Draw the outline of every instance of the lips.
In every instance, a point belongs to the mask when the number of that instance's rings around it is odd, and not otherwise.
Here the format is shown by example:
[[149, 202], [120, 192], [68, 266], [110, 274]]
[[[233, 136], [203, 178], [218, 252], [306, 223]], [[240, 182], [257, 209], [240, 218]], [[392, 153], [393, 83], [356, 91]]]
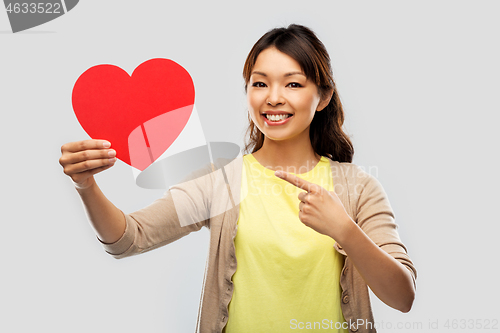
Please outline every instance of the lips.
[[261, 116], [264, 120], [265, 123], [270, 126], [275, 126], [282, 125], [286, 123], [292, 118], [293, 118], [293, 114], [287, 113], [278, 113], [281, 114], [286, 114], [291, 115], [280, 121], [272, 121], [268, 119], [267, 118], [264, 112]]
[[293, 115], [292, 113], [283, 111], [265, 111], [260, 114], [262, 115], [267, 115], [265, 114], [274, 115], [282, 115], [284, 114], [289, 115]]

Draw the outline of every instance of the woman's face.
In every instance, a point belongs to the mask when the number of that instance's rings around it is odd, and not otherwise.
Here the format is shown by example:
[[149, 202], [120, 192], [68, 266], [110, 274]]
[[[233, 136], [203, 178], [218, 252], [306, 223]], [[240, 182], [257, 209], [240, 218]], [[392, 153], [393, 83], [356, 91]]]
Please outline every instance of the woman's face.
[[328, 100], [322, 101], [315, 83], [307, 79], [298, 62], [289, 56], [272, 47], [261, 52], [256, 59], [247, 87], [247, 98], [250, 115], [254, 123], [267, 138], [273, 140], [281, 140], [296, 139], [302, 137], [309, 139], [309, 128], [316, 111], [322, 110], [328, 104]]

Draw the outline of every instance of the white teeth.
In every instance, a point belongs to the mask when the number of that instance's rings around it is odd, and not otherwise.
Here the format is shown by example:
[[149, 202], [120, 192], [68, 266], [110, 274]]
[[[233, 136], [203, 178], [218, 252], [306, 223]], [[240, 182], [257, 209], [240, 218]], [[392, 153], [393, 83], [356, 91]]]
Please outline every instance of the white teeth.
[[267, 119], [273, 121], [280, 121], [289, 117], [290, 116], [286, 114], [280, 115], [272, 115], [266, 114]]

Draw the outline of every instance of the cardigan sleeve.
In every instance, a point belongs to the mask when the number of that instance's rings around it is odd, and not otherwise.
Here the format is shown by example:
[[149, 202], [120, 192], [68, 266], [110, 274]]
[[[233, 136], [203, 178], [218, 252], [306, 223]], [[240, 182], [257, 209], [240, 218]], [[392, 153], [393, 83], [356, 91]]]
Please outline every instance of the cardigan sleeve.
[[358, 166], [355, 166], [356, 178], [356, 182], [354, 188], [355, 196], [353, 197], [358, 198], [356, 204], [356, 221], [361, 229], [381, 248], [405, 266], [411, 273], [415, 286], [416, 282], [417, 272], [415, 267], [408, 254], [405, 246], [402, 242], [397, 231], [398, 226], [395, 222], [395, 218], [393, 210], [389, 202], [387, 195], [380, 182], [373, 176], [367, 173]]
[[208, 166], [192, 173], [182, 182], [172, 187], [161, 197], [148, 206], [135, 212], [128, 214], [123, 213], [125, 217], [126, 227], [123, 235], [116, 242], [109, 244], [103, 242], [97, 238], [106, 252], [115, 258], [119, 259], [146, 252], [165, 245], [183, 237], [194, 231], [198, 231], [204, 226], [209, 228], [210, 212], [209, 207], [213, 189], [213, 176]]

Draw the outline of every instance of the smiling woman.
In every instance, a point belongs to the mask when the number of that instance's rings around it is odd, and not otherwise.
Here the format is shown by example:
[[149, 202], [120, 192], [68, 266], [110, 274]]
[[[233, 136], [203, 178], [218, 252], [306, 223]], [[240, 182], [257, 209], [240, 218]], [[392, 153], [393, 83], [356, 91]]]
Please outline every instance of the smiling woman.
[[333, 78], [329, 56], [324, 46], [310, 29], [297, 25], [270, 30], [252, 47], [244, 67], [244, 76], [247, 95], [249, 120], [247, 154], [216, 169], [217, 160], [206, 169], [204, 175], [170, 188], [163, 197], [137, 212], [125, 214], [107, 199], [96, 184], [93, 175], [112, 167], [117, 159], [111, 143], [104, 140], [88, 140], [62, 145], [60, 163], [77, 188], [99, 240], [108, 253], [118, 259], [146, 252], [167, 244], [203, 227], [210, 228], [210, 248], [197, 328], [198, 332], [290, 332], [297, 328], [328, 329], [332, 332], [376, 332], [369, 299], [368, 287], [386, 304], [403, 312], [410, 311], [415, 294], [416, 271], [396, 230], [394, 215], [386, 194], [379, 181], [351, 162], [354, 151], [350, 139], [343, 131], [344, 113]]
[[[304, 26], [291, 25], [269, 31], [254, 45], [247, 58], [243, 73], [247, 95], [249, 124], [247, 132], [249, 140], [244, 150], [251, 153], [244, 156], [244, 171], [243, 181], [256, 195], [248, 195], [240, 205], [237, 234], [234, 240], [238, 267], [233, 277], [234, 291], [229, 307], [229, 319], [225, 332], [259, 332], [263, 331], [284, 332], [295, 328], [292, 323], [303, 322], [315, 323], [307, 329], [322, 329], [321, 323], [333, 323], [329, 328], [337, 332], [375, 332], [366, 285], [385, 303], [404, 312], [409, 311], [414, 298], [416, 272], [395, 230], [392, 210], [379, 183], [360, 172], [350, 179], [346, 176], [346, 183], [361, 184], [362, 191], [354, 191], [354, 201], [365, 204], [353, 209], [342, 195], [341, 201], [334, 188], [334, 184], [331, 173], [338, 171], [331, 163], [342, 162], [347, 173], [358, 169], [352, 162], [354, 151], [351, 141], [342, 129], [344, 113], [334, 81], [328, 51], [312, 31]], [[296, 192], [285, 191], [287, 184], [296, 186]], [[386, 242], [399, 245], [391, 249], [384, 246]], [[370, 178], [369, 185], [360, 179]], [[373, 226], [377, 232], [369, 231]]]
[[300, 65], [292, 58], [273, 47], [261, 52], [257, 59], [250, 77], [250, 85], [247, 89], [249, 112], [253, 122], [269, 141], [270, 144], [273, 140], [292, 140], [296, 142], [289, 141], [291, 145], [295, 145], [297, 141], [309, 141], [309, 128], [316, 111], [321, 111], [328, 103], [331, 96], [320, 99], [319, 93], [315, 83], [308, 79], [301, 69]]
[[[243, 73], [248, 100], [249, 112], [248, 142], [245, 147], [245, 151], [255, 153], [263, 146], [268, 127], [273, 125], [269, 116], [264, 115], [286, 113], [296, 116], [295, 127], [302, 123], [307, 124], [300, 133], [302, 140], [297, 137], [294, 143], [301, 142], [304, 146], [309, 141], [317, 154], [312, 160], [319, 161], [318, 156], [326, 156], [340, 162], [351, 162], [354, 152], [353, 146], [349, 138], [343, 131], [344, 113], [334, 80], [328, 53], [322, 43], [310, 29], [297, 25], [291, 25], [287, 28], [275, 29], [267, 33], [254, 45], [247, 58]], [[302, 111], [297, 115], [291, 111], [295, 107]], [[286, 121], [275, 125], [289, 123]], [[272, 144], [269, 139], [266, 144]]]

